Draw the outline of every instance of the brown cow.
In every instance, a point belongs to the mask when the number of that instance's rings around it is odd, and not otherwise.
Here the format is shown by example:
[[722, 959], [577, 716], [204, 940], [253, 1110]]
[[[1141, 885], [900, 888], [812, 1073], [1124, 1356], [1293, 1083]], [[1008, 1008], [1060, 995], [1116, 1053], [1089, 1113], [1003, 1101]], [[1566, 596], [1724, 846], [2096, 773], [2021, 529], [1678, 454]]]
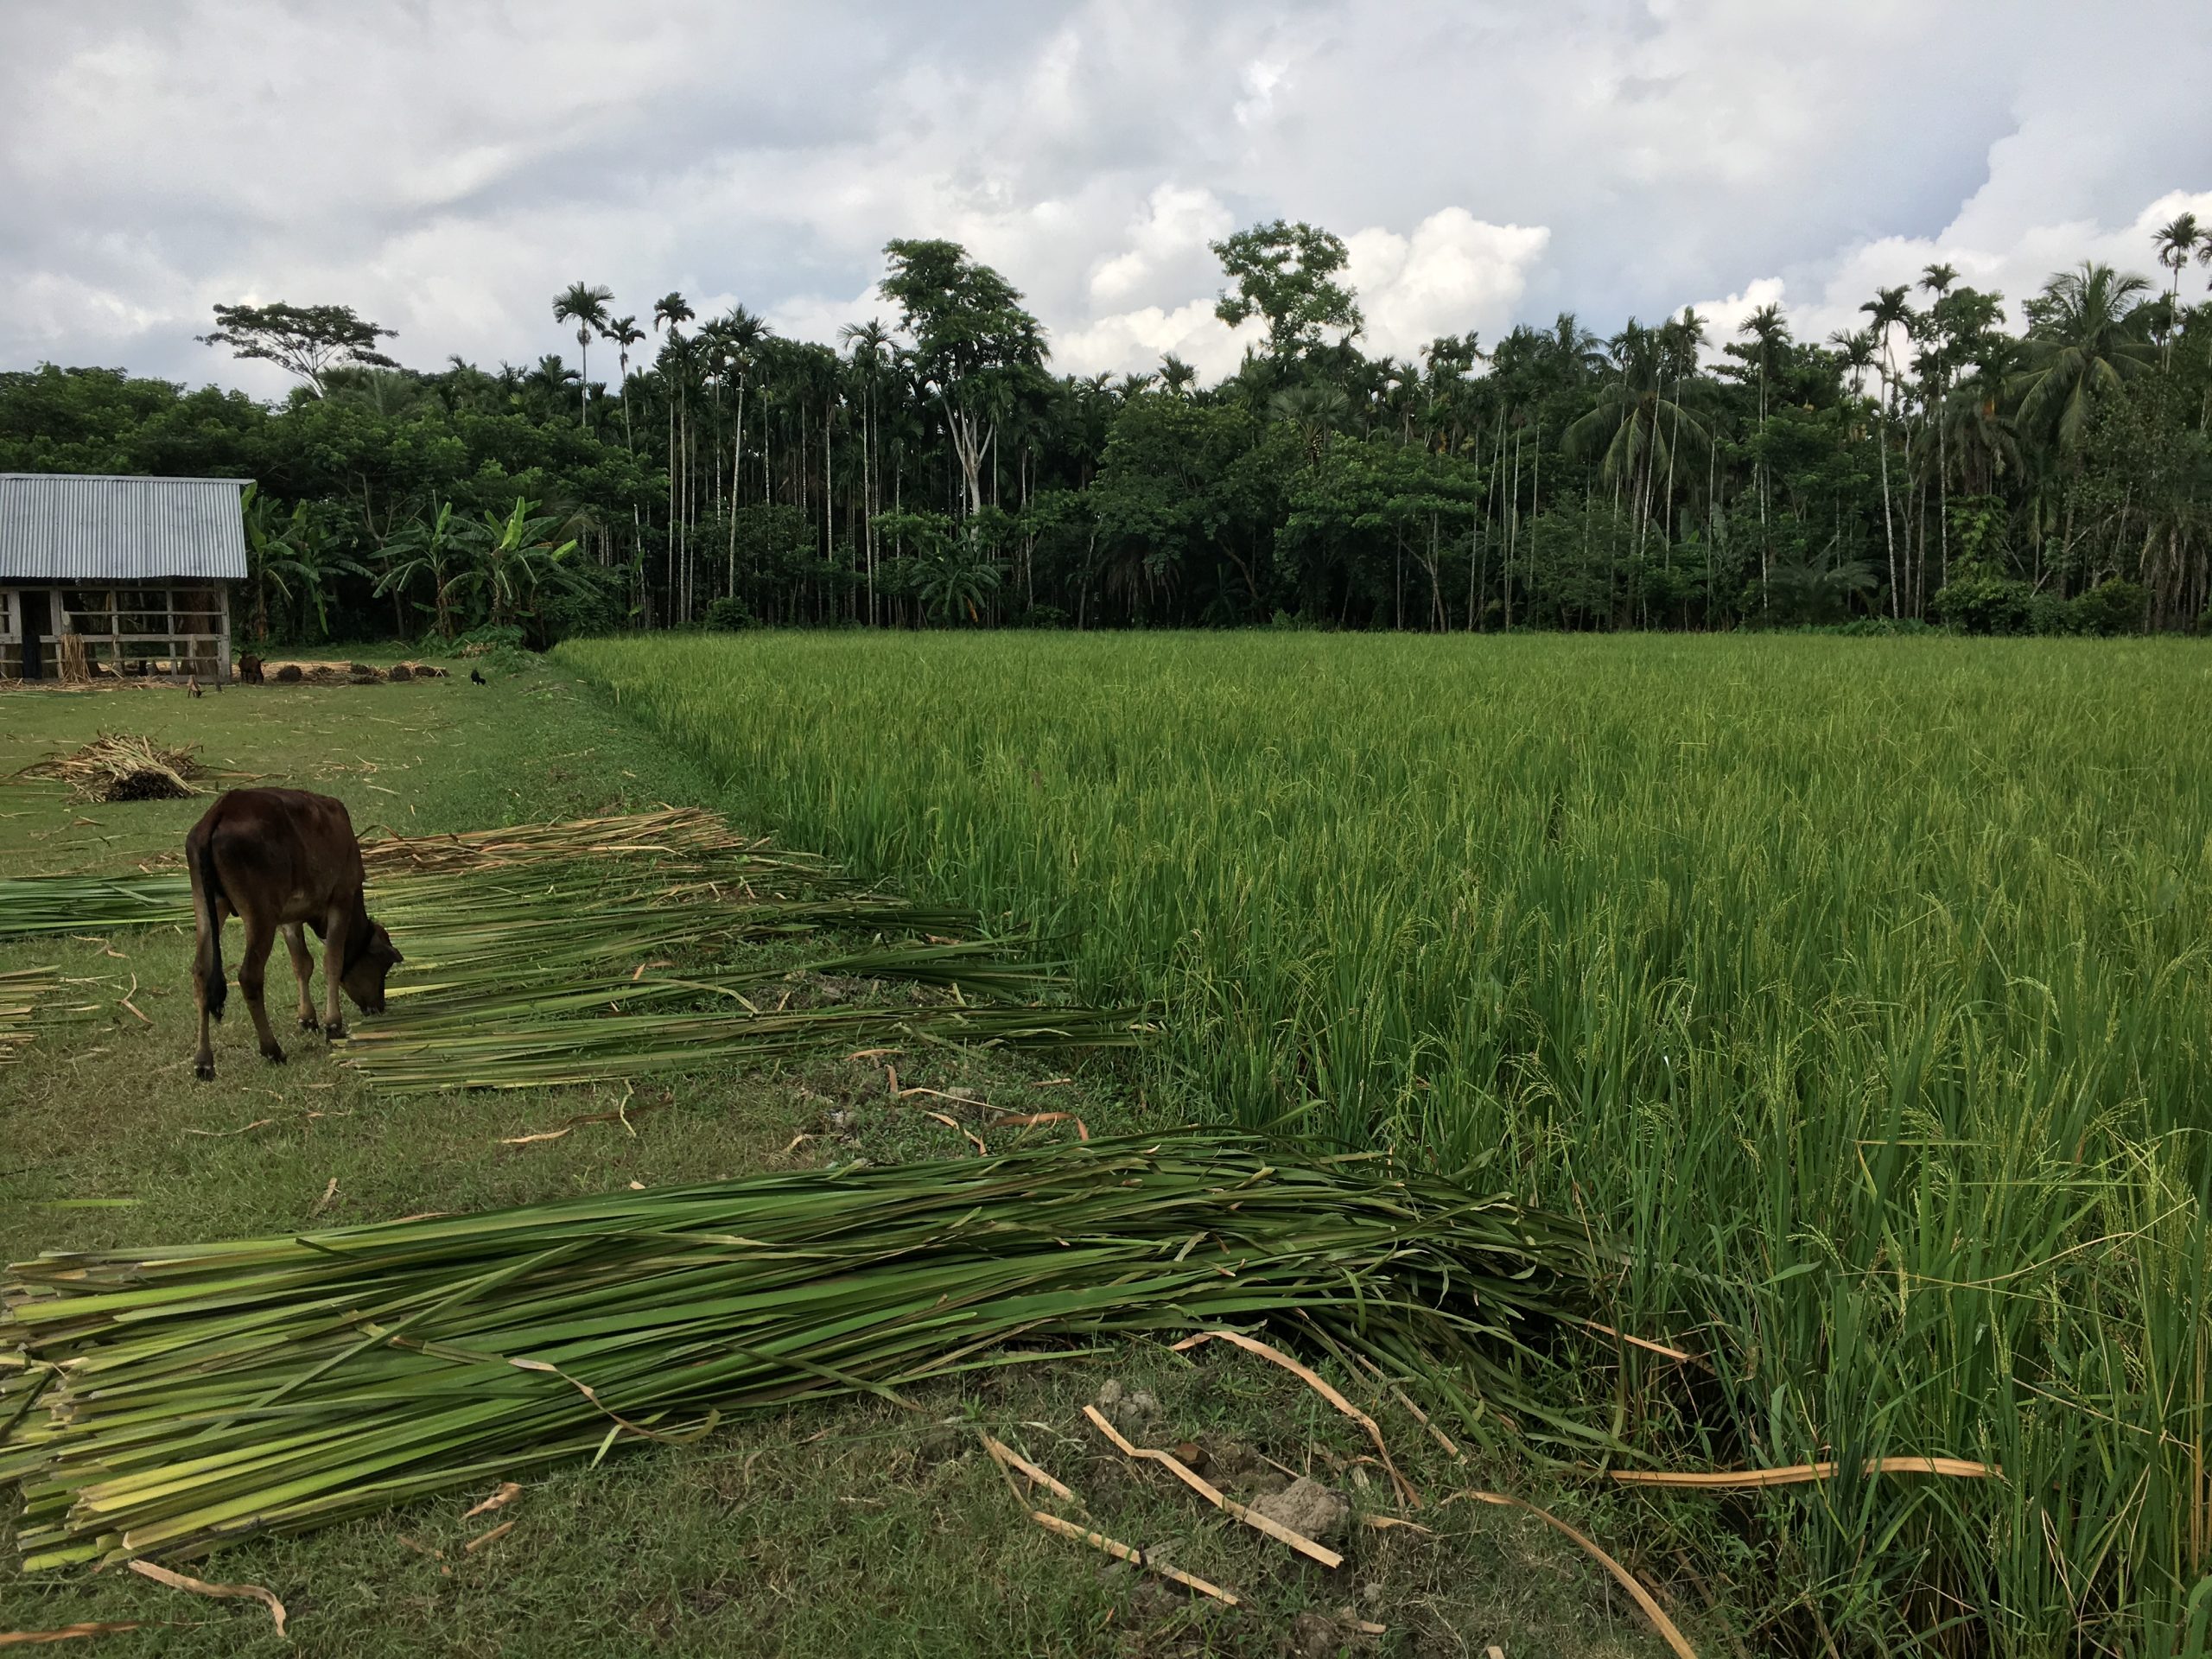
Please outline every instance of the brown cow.
[[[221, 928], [228, 914], [237, 913], [245, 927], [238, 976], [265, 1059], [281, 1063], [285, 1056], [271, 1030], [264, 1003], [264, 969], [279, 929], [285, 936], [299, 985], [299, 1027], [335, 1039], [345, 1036], [339, 988], [366, 1014], [384, 1011], [388, 969], [404, 959], [383, 927], [369, 918], [363, 899], [363, 862], [346, 807], [334, 798], [289, 789], [244, 789], [222, 794], [188, 835], [186, 847], [197, 933], [194, 979], [200, 1014], [196, 1073], [203, 1081], [215, 1075], [208, 1027], [221, 1017], [227, 995], [220, 950]], [[318, 1020], [310, 990], [313, 965], [302, 926], [312, 927], [325, 944], [325, 1014]]]

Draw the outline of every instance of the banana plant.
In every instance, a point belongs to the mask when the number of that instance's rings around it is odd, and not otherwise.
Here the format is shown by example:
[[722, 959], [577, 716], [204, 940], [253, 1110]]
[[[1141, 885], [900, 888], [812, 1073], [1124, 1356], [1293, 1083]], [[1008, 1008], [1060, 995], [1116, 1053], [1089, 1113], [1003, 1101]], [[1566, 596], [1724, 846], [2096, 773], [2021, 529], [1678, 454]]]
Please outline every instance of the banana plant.
[[492, 626], [500, 626], [532, 609], [540, 589], [549, 584], [563, 588], [575, 587], [582, 580], [568, 562], [578, 545], [573, 537], [556, 543], [551, 539], [563, 522], [556, 516], [536, 514], [536, 503], [518, 495], [511, 512], [504, 517], [487, 509], [480, 523], [467, 525], [466, 539], [474, 559], [473, 568], [454, 582], [453, 588], [485, 594]]
[[466, 554], [467, 523], [454, 524], [453, 503], [440, 501], [434, 519], [413, 521], [392, 536], [385, 545], [388, 565], [375, 590], [379, 596], [406, 588], [419, 578], [427, 577], [432, 586], [435, 629], [442, 639], [452, 639], [455, 632], [454, 599], [456, 585], [463, 573], [461, 563]]

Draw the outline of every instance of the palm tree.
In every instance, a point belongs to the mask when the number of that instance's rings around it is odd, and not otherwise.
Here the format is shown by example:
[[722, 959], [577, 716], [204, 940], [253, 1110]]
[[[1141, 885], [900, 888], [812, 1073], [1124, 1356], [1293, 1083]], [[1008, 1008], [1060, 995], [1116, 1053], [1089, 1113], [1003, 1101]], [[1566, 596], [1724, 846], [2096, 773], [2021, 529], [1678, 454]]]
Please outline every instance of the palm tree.
[[1275, 393], [1269, 402], [1270, 418], [1298, 427], [1305, 442], [1310, 463], [1318, 465], [1331, 435], [1344, 424], [1351, 410], [1350, 397], [1341, 386], [1325, 381], [1287, 388]]
[[1180, 397], [1187, 394], [1196, 378], [1197, 372], [1193, 366], [1173, 353], [1163, 354], [1159, 377], [1163, 386], [1169, 394]]
[[578, 372], [569, 369], [558, 354], [546, 354], [529, 371], [519, 377], [519, 385], [524, 390], [539, 394], [547, 403], [556, 404], [564, 400], [568, 389], [579, 379]]
[[1777, 303], [1770, 303], [1756, 309], [1738, 326], [1738, 335], [1750, 337], [1751, 345], [1732, 348], [1732, 353], [1745, 359], [1756, 373], [1758, 389], [1759, 448], [1754, 472], [1762, 532], [1763, 586], [1772, 554], [1768, 529], [1770, 487], [1764, 442], [1767, 415], [1767, 382], [1782, 349], [1789, 341], [1789, 330]]
[[589, 387], [588, 358], [588, 346], [594, 331], [604, 333], [608, 324], [608, 304], [613, 298], [612, 289], [603, 286], [588, 285], [579, 280], [553, 299], [552, 314], [556, 322], [573, 321], [576, 323], [576, 336], [580, 349], [580, 425], [588, 424]]
[[[1888, 461], [1888, 434], [1891, 408], [1895, 394], [1896, 373], [1892, 335], [1897, 326], [1910, 327], [1914, 315], [1907, 299], [1908, 289], [1904, 285], [1878, 289], [1875, 300], [1861, 304], [1860, 310], [1870, 316], [1870, 333], [1881, 347], [1883, 397], [1880, 407], [1879, 453], [1885, 537], [1892, 577], [1893, 616], [1898, 615], [1896, 578], [1898, 569]], [[1910, 543], [1906, 561], [1910, 564]]]
[[[1878, 364], [1872, 330], [1839, 330], [1831, 334], [1827, 343], [1834, 349], [1844, 369], [1849, 373], [1853, 397], [1863, 397], [1866, 374]], [[1893, 619], [1899, 615], [1898, 574], [1893, 537], [1888, 544], [1890, 588]], [[1885, 531], [1888, 527], [1886, 449], [1885, 435], [1882, 464], [1885, 491]]]
[[1593, 333], [1581, 328], [1574, 313], [1559, 313], [1550, 334], [1539, 335], [1544, 355], [1554, 363], [1573, 373], [1594, 373], [1603, 371], [1607, 361], [1603, 342]]
[[840, 331], [840, 339], [848, 345], [856, 381], [862, 397], [862, 531], [868, 619], [871, 626], [878, 621], [875, 593], [877, 552], [874, 522], [880, 493], [880, 454], [875, 433], [876, 407], [884, 369], [896, 350], [891, 332], [878, 318], [861, 324], [848, 325]]
[[[2169, 312], [2178, 314], [2178, 276], [2202, 243], [2205, 251], [2212, 253], [2212, 237], [2201, 230], [2194, 213], [2183, 213], [2153, 233], [2158, 261], [2170, 270]], [[2170, 371], [2173, 329], [2170, 324], [2166, 332], [2164, 366]]]
[[627, 398], [627, 380], [631, 348], [646, 339], [645, 333], [638, 327], [635, 315], [612, 320], [601, 329], [601, 338], [617, 346], [620, 381], [620, 392], [626, 429], [626, 444], [634, 449], [634, 438]]
[[916, 594], [930, 614], [940, 620], [954, 619], [963, 609], [971, 622], [981, 622], [981, 607], [996, 594], [1002, 582], [1001, 569], [972, 531], [951, 537], [925, 561]]
[[1945, 412], [1952, 452], [1960, 455], [1961, 482], [1971, 493], [1994, 494], [1999, 479], [2023, 471], [2024, 459], [2014, 423], [1999, 412], [2003, 390], [2003, 374], [1986, 369], [1962, 382]]
[[1958, 278], [1956, 269], [1945, 262], [1925, 265], [1919, 286], [1934, 296], [1927, 317], [1928, 332], [1931, 343], [1931, 370], [1935, 395], [1929, 404], [1936, 414], [1938, 448], [1937, 471], [1939, 554], [1939, 586], [1948, 579], [1948, 423], [1944, 416], [1948, 391], [1942, 356], [1945, 312], [1944, 299]]
[[1609, 343], [1616, 372], [1605, 385], [1595, 404], [1567, 428], [1562, 442], [1570, 457], [1599, 454], [1599, 478], [1628, 493], [1641, 545], [1662, 474], [1671, 481], [1674, 455], [1685, 437], [1693, 446], [1710, 444], [1708, 430], [1681, 405], [1679, 376], [1669, 397], [1668, 381], [1668, 345], [1664, 330], [1653, 330], [1632, 321]]
[[2109, 265], [2088, 261], [2076, 270], [2051, 276], [2037, 298], [2025, 303], [2030, 326], [2023, 349], [2025, 365], [2010, 382], [2023, 426], [2044, 428], [2063, 454], [2078, 449], [2096, 401], [2121, 389], [2149, 365], [2153, 350], [2145, 336], [2143, 296], [2152, 285], [2140, 275], [2116, 273]]
[[1865, 375], [1875, 364], [1875, 349], [1871, 330], [1839, 330], [1831, 333], [1827, 342], [1835, 351], [1842, 366], [1850, 376], [1853, 396], [1863, 396]]
[[656, 334], [665, 327], [669, 338], [658, 359], [669, 391], [668, 484], [667, 575], [672, 622], [688, 620], [688, 587], [683, 600], [677, 598], [677, 569], [684, 525], [678, 483], [680, 475], [688, 485], [690, 469], [682, 466], [684, 443], [688, 436], [688, 382], [690, 354], [679, 327], [696, 315], [680, 292], [671, 290], [653, 303], [653, 324]]

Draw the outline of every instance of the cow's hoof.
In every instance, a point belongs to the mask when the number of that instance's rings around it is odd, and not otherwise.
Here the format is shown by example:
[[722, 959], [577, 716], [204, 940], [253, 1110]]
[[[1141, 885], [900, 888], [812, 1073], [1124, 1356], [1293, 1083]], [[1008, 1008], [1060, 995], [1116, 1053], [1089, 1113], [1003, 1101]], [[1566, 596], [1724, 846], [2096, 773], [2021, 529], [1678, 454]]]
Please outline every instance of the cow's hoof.
[[347, 1028], [342, 1020], [325, 1026], [323, 1034], [331, 1041], [343, 1041], [348, 1035]]
[[215, 1077], [215, 1068], [212, 1058], [196, 1060], [194, 1069], [196, 1077], [201, 1081], [213, 1081]]
[[272, 1064], [284, 1064], [286, 1057], [284, 1052], [279, 1045], [272, 1043], [262, 1047], [261, 1052], [264, 1058]]
[[321, 1023], [318, 1017], [311, 1014], [300, 1016], [298, 1022], [299, 1028], [304, 1032], [314, 1033], [321, 1032], [322, 1028]]

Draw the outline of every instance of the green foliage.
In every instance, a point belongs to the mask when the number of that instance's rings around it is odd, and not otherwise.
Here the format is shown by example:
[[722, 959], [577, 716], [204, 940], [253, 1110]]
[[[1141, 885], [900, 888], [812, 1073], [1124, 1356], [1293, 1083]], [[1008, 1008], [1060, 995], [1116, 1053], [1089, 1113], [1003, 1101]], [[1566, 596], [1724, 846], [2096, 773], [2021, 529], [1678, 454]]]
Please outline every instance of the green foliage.
[[1947, 1619], [1963, 1649], [2024, 1655], [2103, 1643], [2177, 1610], [2192, 1582], [2202, 1328], [2212, 1310], [2198, 1063], [2212, 976], [2200, 929], [2212, 882], [2197, 842], [2212, 803], [2212, 729], [2196, 715], [2203, 671], [2193, 647], [2165, 642], [1356, 639], [1254, 633], [1053, 640], [939, 635], [850, 645], [785, 633], [748, 641], [590, 642], [563, 652], [726, 779], [739, 818], [1071, 943], [1085, 997], [1145, 996], [1169, 1011], [1153, 1098], [1176, 1111], [1391, 1147], [1398, 1156], [1621, 1230], [1631, 1267], [1609, 1325], [1693, 1347], [1708, 1364], [1688, 1389], [1679, 1368], [1631, 1352], [1602, 1381], [1641, 1450], [1699, 1465], [1948, 1453], [2001, 1465], [1999, 1483], [1844, 1478], [1802, 1500], [1765, 1494], [1740, 1513], [1792, 1606], [1813, 1606], [1843, 1651], [1892, 1651]]
[[736, 632], [757, 626], [757, 620], [741, 600], [725, 595], [710, 602], [702, 613], [702, 624], [709, 632]]
[[397, 367], [397, 361], [376, 348], [378, 339], [396, 337], [396, 332], [360, 318], [348, 307], [325, 304], [302, 307], [279, 302], [264, 305], [217, 305], [213, 308], [217, 327], [200, 339], [202, 344], [230, 346], [236, 358], [270, 361], [305, 380], [319, 397], [324, 394], [327, 372], [340, 365]]
[[2149, 601], [2149, 594], [2141, 583], [2111, 578], [2069, 601], [2069, 632], [2100, 637], [2111, 637], [2139, 632]]
[[2088, 430], [2094, 406], [2149, 370], [2155, 360], [2142, 300], [2149, 283], [2139, 276], [2119, 274], [2107, 265], [2086, 262], [2079, 270], [2055, 275], [2024, 308], [2029, 323], [2024, 366], [2012, 382], [2024, 422], [2048, 431], [2062, 453], [2077, 448]]
[[[294, 329], [273, 346], [314, 383], [280, 407], [83, 368], [0, 375], [0, 466], [252, 477], [275, 501], [314, 506], [292, 543], [328, 550], [294, 599], [254, 588], [254, 623], [278, 634], [380, 635], [529, 607], [536, 633], [691, 624], [724, 597], [772, 626], [1033, 623], [1057, 612], [1076, 626], [1250, 626], [1289, 609], [1350, 629], [1720, 628], [1933, 619], [1939, 588], [1955, 627], [2071, 630], [2074, 600], [2107, 578], [2142, 585], [2141, 628], [2184, 628], [2212, 601], [2212, 304], [2186, 302], [2171, 261], [2202, 232], [2177, 219], [2159, 232], [2167, 292], [2101, 264], [2056, 275], [2025, 306], [2026, 335], [2009, 333], [2005, 301], [1938, 264], [1863, 306], [1867, 327], [1810, 343], [1770, 304], [1720, 342], [1693, 309], [1599, 337], [1571, 315], [1484, 343], [1471, 333], [1440, 335], [1408, 361], [1363, 351], [1345, 245], [1311, 223], [1259, 224], [1221, 239], [1224, 318], [1267, 326], [1267, 343], [1214, 386], [1171, 355], [1155, 373], [1052, 377], [1044, 331], [1010, 277], [941, 238], [890, 242], [880, 292], [896, 316], [853, 322], [831, 344], [778, 338], [744, 306], [702, 319], [680, 292], [652, 303], [655, 356], [632, 364], [647, 335], [601, 286], [578, 280], [554, 298], [552, 315], [577, 334], [577, 364], [396, 369], [341, 308], [246, 308], [241, 318]], [[561, 519], [601, 596], [560, 586], [535, 600], [440, 572], [436, 531], [507, 514], [519, 496]], [[620, 420], [588, 373], [593, 344], [616, 347]], [[950, 565], [982, 573], [945, 582], [955, 537], [980, 538]]]
[[2016, 635], [2036, 632], [2037, 595], [2028, 582], [1993, 574], [1979, 563], [1967, 563], [1955, 568], [1950, 581], [1934, 595], [1929, 613], [1938, 622], [1965, 633], [1987, 635]]
[[1338, 276], [1348, 263], [1348, 250], [1340, 237], [1306, 223], [1278, 220], [1235, 233], [1211, 246], [1236, 291], [1219, 298], [1215, 315], [1233, 327], [1256, 315], [1267, 322], [1268, 354], [1281, 363], [1315, 351], [1334, 335], [1346, 339], [1359, 333], [1363, 322], [1351, 289]]

